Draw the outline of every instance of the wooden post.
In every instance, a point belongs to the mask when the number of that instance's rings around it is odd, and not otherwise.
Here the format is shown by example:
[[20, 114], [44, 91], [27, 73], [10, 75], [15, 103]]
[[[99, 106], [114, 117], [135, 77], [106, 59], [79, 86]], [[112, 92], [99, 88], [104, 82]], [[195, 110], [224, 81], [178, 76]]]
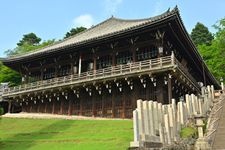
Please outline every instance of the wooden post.
[[156, 94], [157, 98], [157, 102], [164, 104], [165, 103], [164, 100], [164, 87], [163, 89], [164, 85], [164, 80], [163, 76], [158, 76], [157, 81], [156, 88], [157, 92], [157, 96]]
[[68, 115], [72, 115], [72, 104], [73, 106], [72, 99], [72, 95], [70, 93], [68, 99], [69, 97], [69, 104], [68, 111]]
[[63, 108], [64, 104], [62, 96], [59, 97], [61, 97], [60, 100], [60, 114], [63, 114]]
[[133, 45], [131, 48], [132, 54], [132, 58], [133, 62], [134, 62], [138, 61], [136, 59], [136, 49]]
[[11, 101], [9, 99], [8, 104], [8, 113], [11, 113]]
[[45, 107], [44, 112], [47, 113], [47, 107], [48, 103], [47, 98], [45, 103], [44, 101]]
[[94, 74], [96, 72], [97, 68], [97, 61], [96, 54], [94, 54], [93, 57], [93, 66]]
[[79, 91], [81, 92], [80, 95], [81, 93], [79, 100], [80, 98], [80, 108], [79, 115], [82, 116], [83, 112], [83, 102], [82, 97], [83, 99], [82, 95], [83, 97], [83, 91]]
[[116, 64], [116, 55], [114, 51], [112, 53], [112, 66], [115, 66]]
[[40, 104], [41, 104], [39, 99], [38, 101], [37, 99], [37, 113], [41, 112], [40, 111]]
[[92, 101], [92, 117], [95, 117], [96, 115], [96, 97], [97, 97], [95, 93], [97, 92], [93, 92]]
[[82, 61], [82, 55], [80, 53], [79, 59], [79, 63], [78, 72], [79, 77], [81, 73], [81, 67], [82, 63], [81, 65]]
[[[113, 90], [112, 89], [112, 94], [111, 98], [112, 104], [112, 118], [115, 118], [115, 92], [117, 91]], [[115, 87], [114, 86], [114, 88], [115, 88]]]
[[169, 73], [168, 80], [168, 98], [169, 104], [171, 104], [172, 98], [172, 84], [171, 79], [172, 77]]
[[106, 116], [105, 115], [105, 111], [103, 110], [105, 110], [104, 106], [104, 102], [106, 97], [105, 94], [107, 93], [104, 93], [108, 91], [106, 90], [105, 89], [102, 93], [102, 117]]
[[122, 95], [122, 103], [123, 101], [122, 108], [122, 118], [126, 118], [126, 104], [125, 91], [125, 87], [122, 92], [123, 92]]
[[55, 112], [55, 99], [52, 98], [52, 114], [56, 113]]

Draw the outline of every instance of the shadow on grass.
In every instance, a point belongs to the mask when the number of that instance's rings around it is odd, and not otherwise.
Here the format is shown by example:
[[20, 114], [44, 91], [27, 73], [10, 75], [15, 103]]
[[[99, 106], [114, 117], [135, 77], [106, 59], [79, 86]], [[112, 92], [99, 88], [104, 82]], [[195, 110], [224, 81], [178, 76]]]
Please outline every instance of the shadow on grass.
[[[49, 125], [44, 127], [37, 131], [33, 132], [20, 133], [14, 134], [11, 136], [7, 138], [0, 138], [0, 149], [13, 150], [25, 150], [35, 146], [38, 143], [48, 143], [52, 142], [56, 143], [61, 140], [56, 140], [52, 137], [59, 135], [58, 134], [62, 133], [67, 129], [72, 126], [73, 122], [74, 121], [68, 120], [54, 120], [56, 121]], [[67, 140], [62, 139], [62, 142], [63, 141], [65, 142]], [[47, 121], [49, 120], [44, 120]]]

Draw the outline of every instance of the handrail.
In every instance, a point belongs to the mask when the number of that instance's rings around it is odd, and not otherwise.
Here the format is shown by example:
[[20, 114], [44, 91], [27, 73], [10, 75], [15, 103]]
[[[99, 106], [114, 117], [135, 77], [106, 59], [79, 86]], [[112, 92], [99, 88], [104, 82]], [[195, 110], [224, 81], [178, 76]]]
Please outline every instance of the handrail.
[[3, 96], [13, 94], [17, 92], [24, 92], [32, 89], [36, 89], [44, 87], [54, 86], [57, 85], [59, 86], [66, 83], [72, 83], [80, 81], [86, 81], [96, 79], [100, 79], [108, 77], [116, 76], [121, 75], [132, 73], [147, 71], [157, 69], [163, 68], [164, 67], [173, 66], [177, 63], [180, 67], [181, 66], [173, 55], [169, 56], [167, 56], [153, 59], [147, 60], [131, 63], [121, 65], [113, 66], [102, 69], [95, 70], [84, 72], [80, 74], [74, 74], [66, 76], [49, 79], [48, 80], [38, 81], [26, 84], [22, 84], [18, 86], [8, 88], [3, 91]]

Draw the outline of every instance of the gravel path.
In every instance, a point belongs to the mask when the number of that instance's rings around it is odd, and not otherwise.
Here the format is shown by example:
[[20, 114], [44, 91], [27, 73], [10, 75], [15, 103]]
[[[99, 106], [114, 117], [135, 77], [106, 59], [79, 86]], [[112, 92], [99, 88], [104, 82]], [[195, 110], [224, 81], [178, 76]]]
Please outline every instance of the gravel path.
[[7, 113], [4, 115], [2, 115], [2, 117], [9, 118], [24, 118], [41, 119], [57, 119], [74, 120], [130, 120], [128, 119], [107, 118], [93, 117], [77, 116], [60, 115], [54, 114], [38, 113], [28, 113], [22, 112], [20, 113]]

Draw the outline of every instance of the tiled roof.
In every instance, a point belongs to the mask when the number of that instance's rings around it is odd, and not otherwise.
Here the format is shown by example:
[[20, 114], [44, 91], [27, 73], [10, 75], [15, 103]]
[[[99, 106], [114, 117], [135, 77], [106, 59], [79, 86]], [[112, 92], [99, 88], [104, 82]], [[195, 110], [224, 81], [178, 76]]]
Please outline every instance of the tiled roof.
[[12, 60], [16, 60], [26, 58], [32, 56], [36, 56], [44, 53], [58, 50], [76, 45], [84, 44], [84, 43], [108, 37], [128, 31], [152, 24], [156, 22], [160, 21], [177, 13], [178, 11], [177, 7], [176, 6], [173, 10], [169, 10], [162, 14], [154, 17], [144, 19], [128, 20], [120, 19], [113, 17], [110, 18], [97, 25], [90, 28], [76, 35], [54, 44], [41, 49], [30, 52], [22, 55], [18, 55], [12, 56], [2, 61]]

